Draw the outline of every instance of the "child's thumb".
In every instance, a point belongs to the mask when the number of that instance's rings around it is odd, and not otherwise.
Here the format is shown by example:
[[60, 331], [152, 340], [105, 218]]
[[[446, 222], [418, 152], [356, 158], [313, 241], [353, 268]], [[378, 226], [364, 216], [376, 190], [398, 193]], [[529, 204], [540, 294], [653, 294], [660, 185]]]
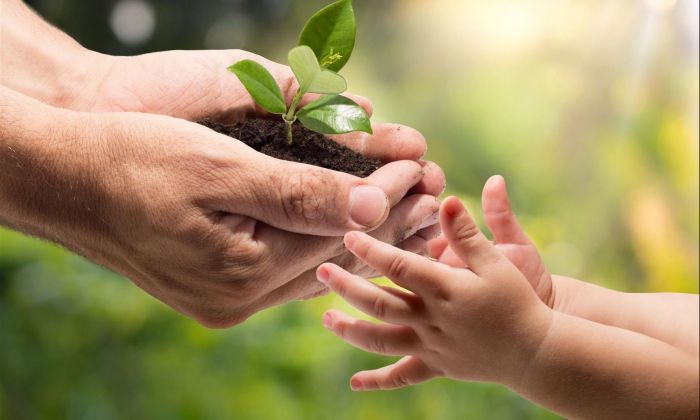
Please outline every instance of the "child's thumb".
[[502, 261], [504, 257], [483, 234], [460, 201], [455, 197], [449, 197], [442, 204], [440, 210], [440, 221], [443, 232], [448, 241], [450, 247], [461, 260], [471, 269], [478, 274], [487, 267]]
[[524, 232], [518, 222], [516, 217], [512, 211], [508, 195], [504, 178], [498, 174], [488, 179], [484, 187], [482, 195], [482, 205], [484, 217], [486, 224], [494, 236], [494, 243], [529, 244], [530, 240]]

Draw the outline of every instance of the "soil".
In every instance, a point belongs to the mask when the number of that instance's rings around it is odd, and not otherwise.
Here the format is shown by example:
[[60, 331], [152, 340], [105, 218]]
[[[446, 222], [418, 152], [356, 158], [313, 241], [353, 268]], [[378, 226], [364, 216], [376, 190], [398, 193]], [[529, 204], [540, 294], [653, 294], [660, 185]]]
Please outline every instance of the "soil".
[[239, 140], [256, 150], [275, 158], [295, 162], [300, 162], [346, 173], [360, 177], [368, 176], [382, 165], [381, 161], [368, 158], [320, 134], [303, 127], [298, 121], [293, 125], [293, 144], [287, 145], [286, 125], [282, 119], [254, 117], [250, 117], [233, 124], [223, 124], [207, 120], [198, 122], [213, 130]]

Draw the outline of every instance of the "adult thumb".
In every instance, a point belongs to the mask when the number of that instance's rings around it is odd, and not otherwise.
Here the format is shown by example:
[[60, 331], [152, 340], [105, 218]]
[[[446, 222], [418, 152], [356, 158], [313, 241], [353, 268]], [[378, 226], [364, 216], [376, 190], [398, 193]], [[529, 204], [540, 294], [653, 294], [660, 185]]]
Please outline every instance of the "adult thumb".
[[352, 230], [369, 231], [381, 225], [387, 218], [391, 207], [400, 200], [413, 185], [420, 181], [422, 174], [420, 165], [410, 161], [397, 161], [385, 165], [366, 178], [362, 178], [339, 172], [304, 164], [274, 160], [273, 165], [265, 170], [257, 177], [251, 199], [238, 201], [236, 212], [256, 219], [273, 226], [288, 231], [313, 235], [338, 236]]

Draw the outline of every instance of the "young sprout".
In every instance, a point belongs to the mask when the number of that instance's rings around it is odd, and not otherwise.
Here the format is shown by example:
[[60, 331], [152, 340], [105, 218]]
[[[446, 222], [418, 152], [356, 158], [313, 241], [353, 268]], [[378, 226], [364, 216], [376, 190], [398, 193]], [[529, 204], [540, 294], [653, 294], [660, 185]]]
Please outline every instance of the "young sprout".
[[[263, 66], [252, 60], [241, 60], [227, 69], [235, 74], [252, 97], [262, 108], [271, 113], [280, 115], [286, 123], [288, 145], [293, 143], [292, 129], [294, 122], [298, 120], [307, 128], [323, 134], [338, 134], [356, 131], [372, 133], [371, 125], [367, 113], [355, 102], [341, 95], [347, 88], [346, 80], [337, 72], [347, 63], [354, 48], [356, 31], [355, 18], [351, 0], [341, 0], [329, 5], [312, 16], [306, 23], [300, 35], [298, 45], [288, 52], [288, 62], [298, 83], [298, 89], [288, 108], [279, 87], [272, 76]], [[323, 94], [319, 98], [300, 108], [301, 98], [308, 93]]]

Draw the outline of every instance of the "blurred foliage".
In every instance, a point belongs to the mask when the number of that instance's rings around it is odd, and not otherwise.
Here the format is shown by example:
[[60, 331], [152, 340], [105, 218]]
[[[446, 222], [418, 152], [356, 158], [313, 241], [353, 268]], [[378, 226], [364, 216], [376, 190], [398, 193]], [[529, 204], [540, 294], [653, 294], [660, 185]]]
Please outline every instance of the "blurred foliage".
[[[506, 175], [517, 213], [553, 271], [627, 291], [698, 292], [698, 29], [696, 0], [628, 0], [508, 1], [444, 0], [356, 1], [359, 28], [356, 52], [345, 71], [353, 91], [374, 99], [376, 121], [397, 121], [419, 128], [429, 140], [429, 158], [438, 161], [447, 173], [449, 192], [465, 197], [475, 209], [483, 181], [494, 172]], [[384, 365], [389, 360], [352, 349], [320, 328], [319, 316], [330, 306], [349, 309], [334, 296], [291, 304], [256, 315], [243, 325], [226, 331], [208, 331], [151, 298], [127, 281], [55, 246], [5, 230], [0, 230], [0, 419], [64, 418], [79, 419], [423, 419], [492, 418], [544, 419], [556, 417], [497, 386], [439, 380], [397, 392], [351, 393], [346, 382], [353, 371]], [[245, 48], [281, 61], [306, 17], [327, 1], [273, 0], [150, 1], [156, 20], [153, 35], [139, 45], [123, 45], [110, 29], [110, 14], [118, 1], [46, 0], [30, 2], [41, 14], [91, 48], [107, 53], [130, 54], [173, 48]]]

